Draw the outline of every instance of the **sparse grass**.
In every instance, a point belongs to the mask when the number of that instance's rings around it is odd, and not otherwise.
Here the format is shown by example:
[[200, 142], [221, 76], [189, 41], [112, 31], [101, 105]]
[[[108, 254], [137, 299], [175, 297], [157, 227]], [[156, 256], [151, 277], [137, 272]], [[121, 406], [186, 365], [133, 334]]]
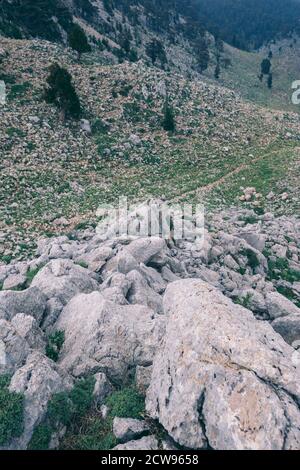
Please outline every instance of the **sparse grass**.
[[141, 419], [145, 411], [145, 401], [143, 396], [139, 394], [135, 387], [127, 387], [113, 393], [106, 401], [106, 403], [110, 410], [110, 415], [112, 418], [117, 417], [124, 417], [137, 419]]
[[63, 331], [56, 331], [49, 336], [48, 339], [46, 347], [46, 355], [51, 359], [56, 362], [59, 358], [59, 354], [63, 346], [65, 338], [65, 335]]
[[10, 377], [6, 375], [0, 377], [0, 446], [8, 444], [12, 438], [21, 436], [23, 430], [24, 398], [22, 394], [9, 391]]

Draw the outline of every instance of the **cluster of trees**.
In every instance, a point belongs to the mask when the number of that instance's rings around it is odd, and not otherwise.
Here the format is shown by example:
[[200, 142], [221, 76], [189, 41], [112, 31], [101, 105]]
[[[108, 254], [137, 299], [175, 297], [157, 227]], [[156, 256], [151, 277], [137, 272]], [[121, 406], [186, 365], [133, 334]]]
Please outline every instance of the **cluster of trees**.
[[196, 4], [198, 9], [199, 21], [203, 23], [210, 32], [221, 37], [225, 41], [236, 47], [247, 50], [256, 49], [260, 47], [265, 43], [281, 37], [288, 37], [292, 31], [300, 32], [300, 4], [299, 0], [194, 0], [193, 4]]

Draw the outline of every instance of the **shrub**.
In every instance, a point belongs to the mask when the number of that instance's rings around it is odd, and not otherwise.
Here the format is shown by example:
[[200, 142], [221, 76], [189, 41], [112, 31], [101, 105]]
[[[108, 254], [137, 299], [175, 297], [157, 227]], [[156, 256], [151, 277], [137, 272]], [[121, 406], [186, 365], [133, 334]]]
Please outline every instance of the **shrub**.
[[75, 24], [74, 24], [69, 34], [68, 38], [70, 46], [73, 50], [77, 51], [78, 55], [78, 59], [80, 60], [82, 53], [86, 53], [91, 51], [91, 47], [88, 42], [86, 35], [84, 31], [79, 25]]
[[242, 255], [246, 256], [248, 260], [248, 264], [253, 270], [260, 265], [259, 259], [254, 251], [248, 248], [242, 252]]
[[10, 377], [6, 376], [0, 376], [0, 446], [9, 443], [12, 438], [18, 437], [22, 434], [23, 430], [23, 422], [24, 402], [24, 398], [22, 394], [14, 392], [10, 392], [9, 389]]
[[51, 359], [56, 362], [57, 361], [65, 339], [65, 336], [63, 331], [56, 331], [48, 337], [48, 342], [46, 346], [46, 355]]
[[176, 128], [175, 120], [174, 115], [173, 109], [169, 104], [168, 100], [167, 99], [164, 108], [164, 112], [163, 127], [165, 131], [174, 132]]
[[112, 418], [116, 417], [133, 418], [137, 419], [141, 418], [145, 410], [145, 401], [143, 396], [133, 387], [127, 387], [115, 392], [110, 395], [106, 401], [106, 403], [110, 410], [110, 415]]
[[28, 450], [46, 450], [49, 448], [49, 444], [51, 439], [52, 431], [50, 427], [46, 425], [42, 424], [38, 426], [37, 426], [34, 431], [31, 439], [28, 446]]
[[60, 109], [63, 114], [63, 117], [71, 117], [77, 119], [81, 116], [81, 105], [75, 89], [72, 83], [72, 77], [68, 71], [57, 64], [53, 64], [50, 68], [50, 73], [47, 79], [48, 88], [45, 92], [45, 100], [49, 103], [53, 103]]

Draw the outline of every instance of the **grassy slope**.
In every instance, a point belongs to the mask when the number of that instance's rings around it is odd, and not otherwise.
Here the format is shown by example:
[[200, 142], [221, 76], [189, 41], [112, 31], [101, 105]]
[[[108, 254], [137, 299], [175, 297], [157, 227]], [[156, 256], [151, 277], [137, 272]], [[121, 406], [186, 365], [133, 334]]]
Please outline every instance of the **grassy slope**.
[[[243, 98], [248, 99], [260, 105], [276, 109], [282, 109], [295, 112], [299, 112], [299, 107], [292, 104], [291, 100], [292, 92], [292, 81], [300, 79], [300, 39], [295, 43], [292, 39], [282, 41], [277, 44], [271, 46], [273, 54], [272, 62], [273, 78], [273, 90], [268, 89], [265, 76], [263, 84], [258, 79], [261, 61], [268, 56], [269, 49], [265, 48], [257, 52], [251, 53], [239, 50], [229, 46], [225, 46], [225, 56], [231, 60], [232, 66], [222, 70], [219, 83], [235, 90], [240, 93]], [[206, 75], [213, 77], [213, 70], [211, 67]]]
[[[6, 65], [6, 71], [10, 79], [8, 84], [9, 100], [7, 106], [0, 109], [2, 125], [0, 129], [1, 156], [0, 163], [0, 229], [3, 234], [2, 257], [12, 254], [20, 256], [30, 250], [36, 237], [47, 232], [69, 231], [84, 219], [95, 221], [95, 212], [99, 204], [116, 201], [118, 196], [125, 195], [134, 200], [163, 195], [169, 199], [198, 200], [205, 196], [205, 202], [215, 206], [234, 203], [238, 200], [239, 186], [257, 185], [264, 186], [265, 192], [276, 187], [276, 182], [285, 181], [296, 165], [298, 152], [293, 147], [293, 140], [298, 138], [299, 116], [268, 111], [254, 106], [238, 98], [233, 92], [198, 81], [193, 82], [138, 64], [127, 64], [106, 67], [95, 64], [88, 58], [84, 64], [77, 64], [69, 52], [45, 42], [19, 41], [3, 41], [11, 56]], [[59, 120], [58, 112], [44, 103], [41, 98], [48, 64], [57, 59], [71, 70], [87, 116], [95, 126], [93, 136], [86, 136], [79, 131], [77, 124], [65, 126]], [[160, 129], [164, 99], [158, 91], [162, 82], [166, 82], [176, 113], [177, 133], [170, 137]], [[269, 172], [261, 171], [256, 177], [258, 162], [267, 157], [271, 167], [279, 151], [280, 155], [273, 176], [269, 179]], [[67, 227], [55, 227], [52, 220], [61, 216], [67, 217]], [[139, 146], [127, 146], [132, 132], [142, 138]], [[39, 116], [40, 124], [32, 124], [29, 116]], [[293, 195], [298, 181], [289, 179]], [[276, 190], [280, 194], [284, 188], [280, 184]], [[286, 140], [286, 132], [292, 135]]]

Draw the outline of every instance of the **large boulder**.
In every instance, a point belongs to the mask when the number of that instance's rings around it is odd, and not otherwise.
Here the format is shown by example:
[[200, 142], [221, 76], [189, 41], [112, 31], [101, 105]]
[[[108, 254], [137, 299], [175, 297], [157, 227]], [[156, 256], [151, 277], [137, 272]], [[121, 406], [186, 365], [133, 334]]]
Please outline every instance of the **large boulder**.
[[127, 418], [123, 418], [115, 417], [113, 421], [113, 432], [114, 434], [120, 442], [127, 442], [131, 440], [136, 439], [144, 435], [149, 432], [149, 427], [145, 421], [135, 419]]
[[10, 321], [17, 313], [24, 313], [32, 316], [36, 319], [38, 323], [42, 320], [44, 313], [46, 305], [46, 297], [40, 289], [36, 287], [31, 287], [23, 291], [6, 291], [0, 292], [0, 318], [4, 318]]
[[153, 258], [161, 252], [166, 248], [166, 242], [162, 238], [156, 237], [149, 237], [147, 238], [139, 238], [131, 242], [127, 248], [127, 251], [140, 263], [144, 263], [146, 266], [151, 260]]
[[14, 327], [11, 323], [5, 320], [0, 320], [0, 375], [5, 374], [12, 374], [20, 367], [25, 363], [27, 357], [30, 352], [30, 348], [26, 340], [21, 336], [18, 333]]
[[16, 371], [11, 380], [9, 391], [24, 394], [24, 430], [22, 436], [13, 440], [10, 444], [9, 448], [14, 449], [26, 449], [36, 426], [42, 422], [46, 412], [48, 402], [54, 394], [63, 391], [72, 387], [72, 379], [52, 361], [39, 352], [35, 351], [29, 355], [25, 365]]
[[300, 309], [292, 302], [278, 292], [271, 292], [266, 294], [266, 304], [270, 318], [270, 319], [274, 319], [285, 316], [290, 315], [300, 315]]
[[65, 331], [65, 339], [60, 362], [61, 366], [71, 371], [77, 376], [92, 372], [103, 372], [113, 381], [122, 381], [129, 371], [138, 365], [147, 366], [151, 364], [158, 344], [164, 332], [164, 318], [156, 315], [150, 308], [139, 305], [118, 305], [106, 300], [102, 294], [97, 291], [87, 295], [83, 294], [74, 297], [64, 309], [54, 328]]
[[164, 299], [164, 308], [168, 318], [165, 337], [155, 357], [151, 382], [147, 395], [147, 410], [153, 418], [158, 419], [174, 440], [183, 446], [191, 448], [238, 449], [289, 449], [300, 448], [300, 413], [299, 409], [300, 395], [299, 366], [300, 360], [295, 360], [296, 351], [287, 344], [273, 329], [267, 322], [258, 321], [249, 310], [235, 304], [212, 286], [200, 280], [188, 279], [172, 283], [167, 288]]
[[14, 327], [19, 335], [26, 340], [31, 349], [36, 349], [40, 350], [43, 352], [45, 348], [46, 342], [45, 336], [43, 332], [39, 327], [37, 322], [31, 315], [27, 315], [22, 313], [19, 313], [13, 317], [11, 322]]
[[284, 317], [278, 318], [271, 323], [275, 331], [279, 333], [285, 340], [289, 344], [296, 348], [300, 348], [300, 315], [289, 315]]
[[51, 261], [37, 274], [32, 283], [32, 287], [37, 287], [46, 295], [47, 299], [56, 298], [64, 305], [74, 296], [79, 293], [88, 293], [99, 289], [98, 283], [93, 279], [92, 279], [90, 271], [78, 265], [75, 265], [70, 259], [56, 259]]
[[132, 304], [138, 304], [145, 305], [149, 307], [158, 313], [163, 313], [162, 301], [162, 297], [158, 294], [151, 288], [146, 280], [141, 273], [136, 270], [132, 270], [126, 277], [129, 282], [130, 286], [127, 296], [128, 301]]

